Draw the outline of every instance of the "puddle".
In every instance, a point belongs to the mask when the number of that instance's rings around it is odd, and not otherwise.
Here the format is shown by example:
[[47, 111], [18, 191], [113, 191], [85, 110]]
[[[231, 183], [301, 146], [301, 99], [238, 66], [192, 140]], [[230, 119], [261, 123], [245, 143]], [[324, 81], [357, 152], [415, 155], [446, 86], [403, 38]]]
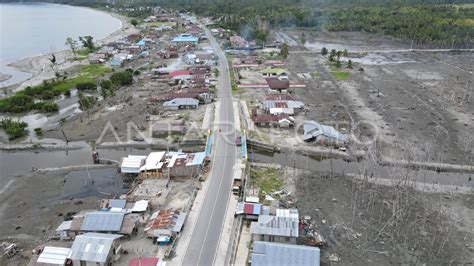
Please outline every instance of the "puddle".
[[[92, 148], [85, 142], [70, 142], [69, 145], [83, 147], [85, 148], [75, 150], [63, 151], [0, 151], [0, 187], [7, 183], [12, 177], [30, 172], [34, 168], [51, 168], [89, 164], [93, 164], [92, 157]], [[119, 161], [121, 158], [130, 154], [139, 155], [148, 155], [152, 150], [147, 149], [121, 148], [123, 149], [99, 149], [97, 150], [101, 158], [109, 159]], [[61, 143], [61, 140], [51, 139], [41, 140], [47, 143]]]
[[129, 190], [125, 188], [122, 178], [115, 168], [106, 168], [104, 169], [95, 169], [75, 171], [71, 172], [65, 177], [64, 192], [64, 197], [84, 198], [92, 196], [105, 197], [112, 197], [115, 195], [120, 195], [125, 193]]

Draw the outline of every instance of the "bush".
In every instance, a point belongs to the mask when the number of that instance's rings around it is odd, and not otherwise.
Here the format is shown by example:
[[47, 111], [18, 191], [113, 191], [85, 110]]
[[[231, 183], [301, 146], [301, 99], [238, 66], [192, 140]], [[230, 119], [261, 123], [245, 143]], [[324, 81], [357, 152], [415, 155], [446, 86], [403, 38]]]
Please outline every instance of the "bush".
[[121, 85], [119, 86], [131, 85], [133, 82], [133, 76], [131, 72], [126, 70], [127, 71], [118, 72], [111, 75], [110, 80], [114, 85]]
[[42, 136], [42, 128], [35, 128], [34, 130], [36, 135], [38, 136]]
[[81, 91], [88, 90], [96, 90], [97, 88], [97, 84], [94, 82], [83, 82], [85, 83], [80, 83], [76, 85], [76, 88]]
[[135, 75], [136, 75], [136, 76], [141, 74], [142, 73], [138, 70], [136, 70], [132, 73]]
[[5, 118], [1, 120], [0, 125], [5, 131], [8, 135], [10, 140], [24, 136], [28, 133], [27, 132], [25, 128], [29, 125], [28, 124], [24, 122], [19, 120], [15, 121], [10, 118]]

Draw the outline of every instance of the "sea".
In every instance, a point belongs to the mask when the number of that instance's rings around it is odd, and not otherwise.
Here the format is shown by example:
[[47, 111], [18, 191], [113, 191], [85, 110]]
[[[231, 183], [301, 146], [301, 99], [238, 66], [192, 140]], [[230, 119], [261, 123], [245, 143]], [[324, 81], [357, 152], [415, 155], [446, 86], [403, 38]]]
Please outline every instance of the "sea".
[[107, 13], [87, 8], [56, 4], [38, 3], [0, 3], [0, 73], [13, 76], [11, 78], [0, 83], [0, 88], [5, 87], [19, 83], [29, 78], [31, 74], [15, 70], [7, 65], [18, 60], [30, 57], [52, 53], [68, 49], [65, 43], [66, 38], [70, 37], [77, 40], [79, 36], [89, 35], [94, 37], [94, 40], [101, 40], [122, 27], [121, 21]]

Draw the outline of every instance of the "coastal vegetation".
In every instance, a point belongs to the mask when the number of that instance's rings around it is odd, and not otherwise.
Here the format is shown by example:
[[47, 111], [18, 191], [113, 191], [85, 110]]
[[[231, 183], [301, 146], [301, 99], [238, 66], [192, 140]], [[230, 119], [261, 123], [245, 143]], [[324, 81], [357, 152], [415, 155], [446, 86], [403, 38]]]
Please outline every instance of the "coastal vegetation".
[[0, 121], [0, 127], [4, 129], [4, 130], [7, 134], [10, 140], [25, 136], [27, 133], [26, 127], [29, 126], [24, 122], [20, 120], [14, 120], [10, 118], [5, 118]]
[[62, 94], [67, 94], [72, 89], [77, 87], [84, 88], [92, 83], [95, 83], [97, 78], [112, 71], [111, 69], [102, 65], [84, 65], [80, 74], [74, 78], [66, 79], [61, 79], [45, 80], [42, 84], [32, 87], [28, 86], [23, 90], [17, 92], [13, 95], [0, 99], [0, 112], [4, 113], [8, 112], [13, 113], [19, 113], [33, 110], [37, 110], [41, 112], [53, 112], [58, 111], [58, 107], [56, 103], [52, 102], [54, 98]]
[[131, 85], [133, 82], [133, 70], [129, 69], [127, 69], [127, 70], [119, 72], [117, 72], [111, 75], [110, 80], [114, 86], [122, 86]]

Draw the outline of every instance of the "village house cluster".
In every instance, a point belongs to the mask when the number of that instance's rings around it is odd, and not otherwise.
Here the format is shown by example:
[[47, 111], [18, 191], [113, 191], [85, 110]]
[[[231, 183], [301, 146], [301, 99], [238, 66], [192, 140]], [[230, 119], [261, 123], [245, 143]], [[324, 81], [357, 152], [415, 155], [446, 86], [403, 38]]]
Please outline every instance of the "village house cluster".
[[[182, 182], [184, 186], [195, 189], [193, 183], [196, 179], [205, 181], [211, 148], [206, 146], [211, 142], [206, 143], [205, 152], [153, 151], [146, 155], [129, 155], [119, 160], [118, 171], [121, 178], [132, 184], [127, 193], [102, 199], [95, 209], [87, 209], [68, 215], [62, 223], [58, 224], [51, 242], [37, 248], [31, 260], [31, 265], [109, 265], [114, 264], [145, 265], [165, 265], [164, 257], [179, 237], [187, 217], [187, 206], [193, 201], [192, 190], [183, 196], [184, 203], [174, 204], [166, 201], [167, 195], [181, 192], [173, 187], [174, 182]], [[205, 43], [207, 38], [200, 26], [189, 21], [186, 16], [161, 14], [147, 17], [143, 22], [143, 31], [120, 40], [101, 47], [89, 57], [91, 64], [105, 64], [114, 68], [136, 67], [136, 62], [158, 60], [159, 64], [134, 79], [160, 84], [148, 97], [149, 104], [157, 107], [164, 112], [174, 112], [196, 109], [213, 101], [215, 86], [212, 71], [216, 59], [212, 47]], [[176, 134], [184, 134], [189, 125], [185, 118], [177, 118], [173, 116], [148, 115], [147, 119], [154, 122], [151, 129], [154, 137], [161, 138]], [[150, 243], [144, 245], [157, 246], [161, 256], [140, 256], [140, 250], [134, 250], [134, 241], [141, 241], [142, 238]], [[94, 173], [92, 172], [85, 185], [94, 187]], [[99, 154], [94, 152], [94, 162], [100, 162]]]

